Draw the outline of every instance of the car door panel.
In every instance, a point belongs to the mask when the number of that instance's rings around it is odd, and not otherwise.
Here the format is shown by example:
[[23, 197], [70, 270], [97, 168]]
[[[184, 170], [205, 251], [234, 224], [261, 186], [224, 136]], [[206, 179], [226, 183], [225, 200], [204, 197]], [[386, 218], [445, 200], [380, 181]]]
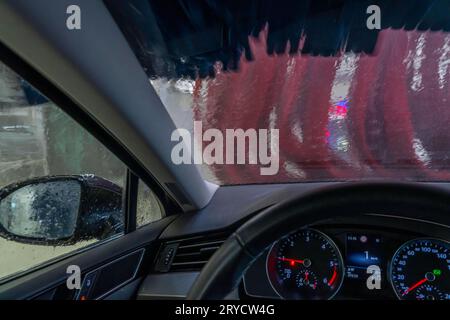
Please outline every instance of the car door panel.
[[[141, 249], [145, 249], [142, 257], [142, 261], [139, 261], [139, 267], [134, 276], [111, 290], [106, 294], [111, 295], [122, 288], [125, 283], [132, 283], [146, 273], [157, 249], [154, 244], [161, 233], [174, 218], [174, 216], [170, 216], [140, 228], [133, 232], [122, 236], [118, 238], [103, 242], [82, 252], [74, 254], [50, 265], [30, 272], [0, 286], [0, 299], [44, 299], [75, 298], [76, 292], [71, 292], [73, 296], [68, 293], [64, 297], [64, 289], [67, 290], [66, 283], [68, 276], [67, 267], [71, 265], [76, 265], [80, 267], [83, 279], [89, 272], [106, 266], [112, 262], [124, 257]], [[59, 296], [56, 295], [59, 289]]]

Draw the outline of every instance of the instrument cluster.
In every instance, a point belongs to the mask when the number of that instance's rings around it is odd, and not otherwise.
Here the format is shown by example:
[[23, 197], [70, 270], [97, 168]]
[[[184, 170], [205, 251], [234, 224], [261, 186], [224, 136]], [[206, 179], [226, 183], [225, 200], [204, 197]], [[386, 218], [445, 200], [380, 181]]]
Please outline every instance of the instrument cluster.
[[275, 242], [267, 252], [250, 267], [244, 278], [245, 293], [250, 297], [310, 300], [339, 299], [388, 299], [415, 300], [450, 300], [450, 242], [446, 239], [434, 237], [425, 237], [412, 233], [400, 233], [394, 230], [375, 230], [368, 228], [347, 228], [342, 227], [321, 227], [298, 230]]

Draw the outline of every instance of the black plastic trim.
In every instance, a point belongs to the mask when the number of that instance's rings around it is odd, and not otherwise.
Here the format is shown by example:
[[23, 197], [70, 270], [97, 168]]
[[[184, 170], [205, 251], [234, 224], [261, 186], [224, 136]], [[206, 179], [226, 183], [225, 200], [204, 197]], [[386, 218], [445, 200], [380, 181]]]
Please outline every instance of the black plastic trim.
[[[129, 253], [114, 260], [101, 266], [101, 267], [95, 269], [86, 274], [83, 281], [82, 287], [82, 289], [85, 284], [86, 278], [91, 274], [95, 273], [99, 273], [105, 267], [120, 261], [132, 255], [138, 254], [140, 255], [138, 264], [137, 265], [133, 274], [130, 278], [118, 285], [97, 297], [93, 297], [93, 299], [98, 300], [100, 300], [107, 296], [111, 294], [115, 291], [121, 288], [135, 279], [137, 275], [143, 259], [145, 251], [145, 248], [142, 248], [130, 253]], [[81, 290], [77, 293], [76, 298], [78, 301]]]
[[136, 230], [136, 222], [138, 191], [139, 179], [131, 170], [127, 169], [126, 184], [126, 192], [123, 193], [124, 199], [123, 203], [126, 209], [125, 222], [125, 233], [129, 233]]

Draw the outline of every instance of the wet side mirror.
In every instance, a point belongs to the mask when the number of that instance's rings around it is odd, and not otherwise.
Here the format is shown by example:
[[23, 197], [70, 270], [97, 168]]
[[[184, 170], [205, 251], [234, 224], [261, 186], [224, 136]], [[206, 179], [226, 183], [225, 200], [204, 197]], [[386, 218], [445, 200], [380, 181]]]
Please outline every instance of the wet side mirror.
[[0, 191], [0, 236], [15, 241], [26, 243], [49, 245], [59, 245], [72, 244], [78, 241], [87, 240], [94, 238], [101, 239], [123, 231], [123, 224], [121, 188], [104, 179], [90, 175], [88, 176], [62, 176], [38, 178], [9, 186]]

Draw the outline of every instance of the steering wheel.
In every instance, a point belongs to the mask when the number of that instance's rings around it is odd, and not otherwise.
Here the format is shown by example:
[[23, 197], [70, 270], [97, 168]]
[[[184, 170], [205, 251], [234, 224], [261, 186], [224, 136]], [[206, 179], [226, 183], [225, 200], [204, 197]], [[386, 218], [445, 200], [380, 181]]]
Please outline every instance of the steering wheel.
[[419, 219], [429, 219], [428, 214], [433, 213], [433, 217], [442, 221], [450, 218], [450, 192], [438, 188], [423, 184], [391, 183], [372, 182], [374, 183], [348, 183], [336, 185], [298, 196], [270, 207], [253, 217], [232, 234], [216, 252], [202, 270], [188, 293], [187, 299], [197, 300], [204, 299], [223, 299], [238, 286], [246, 270], [259, 255], [275, 241], [290, 233], [302, 228], [337, 217], [355, 217], [367, 214], [394, 214], [400, 217]]

